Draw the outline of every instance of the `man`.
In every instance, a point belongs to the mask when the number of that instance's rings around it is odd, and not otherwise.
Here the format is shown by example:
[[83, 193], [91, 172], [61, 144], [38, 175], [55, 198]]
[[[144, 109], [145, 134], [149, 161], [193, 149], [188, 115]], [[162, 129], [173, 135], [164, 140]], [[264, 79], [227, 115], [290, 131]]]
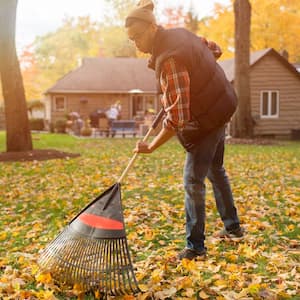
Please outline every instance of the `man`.
[[205, 236], [205, 186], [204, 181], [207, 176], [212, 183], [217, 207], [225, 227], [219, 235], [223, 237], [242, 237], [243, 233], [236, 210], [229, 182], [223, 164], [225, 127], [236, 107], [236, 97], [231, 85], [226, 79], [224, 73], [214, 59], [220, 55], [219, 48], [213, 43], [209, 43], [184, 29], [180, 28], [167, 30], [157, 25], [152, 11], [154, 7], [152, 1], [140, 1], [139, 7], [133, 10], [128, 16], [125, 24], [128, 36], [140, 51], [151, 54], [149, 66], [154, 69], [162, 95], [162, 102], [165, 112], [162, 129], [150, 144], [143, 142], [138, 142], [134, 151], [140, 153], [151, 153], [175, 135], [187, 151], [184, 172], [185, 204], [186, 220], [186, 248], [178, 254], [179, 259], [192, 259], [206, 256], [206, 248], [204, 244]]

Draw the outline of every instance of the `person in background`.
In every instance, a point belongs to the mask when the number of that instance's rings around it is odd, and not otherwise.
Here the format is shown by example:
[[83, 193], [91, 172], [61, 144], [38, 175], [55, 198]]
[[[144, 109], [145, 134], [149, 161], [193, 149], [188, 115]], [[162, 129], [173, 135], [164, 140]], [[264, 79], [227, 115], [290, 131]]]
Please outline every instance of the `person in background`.
[[120, 112], [117, 105], [115, 104], [114, 104], [106, 111], [106, 115], [109, 121], [109, 125], [111, 128], [113, 121], [114, 121], [118, 119]]
[[162, 129], [150, 143], [138, 142], [134, 151], [147, 154], [151, 153], [176, 135], [186, 151], [186, 158], [184, 170], [185, 203], [186, 221], [186, 246], [178, 255], [178, 259], [187, 259], [202, 258], [206, 256], [205, 237], [205, 178], [208, 177], [212, 184], [218, 210], [224, 224], [224, 229], [216, 235], [220, 237], [242, 238], [243, 232], [237, 213], [229, 181], [223, 165], [224, 155], [225, 124], [229, 121], [236, 108], [237, 100], [233, 88], [226, 78], [224, 72], [215, 61], [221, 54], [221, 49], [213, 42], [209, 42], [182, 28], [165, 29], [157, 24], [153, 12], [154, 6], [152, 1], [144, 0], [139, 3], [137, 8], [130, 12], [125, 21], [128, 36], [140, 51], [150, 54], [149, 67], [155, 70], [159, 91], [162, 95], [162, 103], [165, 113]]

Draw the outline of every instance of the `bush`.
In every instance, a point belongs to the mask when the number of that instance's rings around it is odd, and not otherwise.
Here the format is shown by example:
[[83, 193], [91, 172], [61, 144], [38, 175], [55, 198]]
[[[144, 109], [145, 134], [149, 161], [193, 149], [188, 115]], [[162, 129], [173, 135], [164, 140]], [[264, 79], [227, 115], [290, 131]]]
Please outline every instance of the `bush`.
[[31, 119], [29, 120], [30, 130], [35, 130], [40, 131], [44, 130], [44, 119], [38, 118], [34, 119]]
[[67, 120], [65, 119], [59, 119], [55, 121], [54, 128], [56, 133], [66, 133], [66, 124]]

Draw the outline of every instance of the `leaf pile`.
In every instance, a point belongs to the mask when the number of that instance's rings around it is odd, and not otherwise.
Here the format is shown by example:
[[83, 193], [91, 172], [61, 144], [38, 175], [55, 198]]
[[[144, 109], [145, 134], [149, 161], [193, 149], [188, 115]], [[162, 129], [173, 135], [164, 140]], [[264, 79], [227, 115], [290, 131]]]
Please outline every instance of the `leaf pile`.
[[[218, 216], [210, 183], [207, 181], [207, 198], [206, 245], [208, 249], [207, 260], [178, 262], [176, 258], [178, 252], [184, 247], [185, 227], [182, 175], [185, 154], [176, 141], [172, 141], [150, 156], [140, 156], [122, 184], [122, 195], [127, 236], [138, 281], [143, 292], [135, 297], [128, 295], [121, 299], [254, 299], [299, 299], [300, 277], [300, 224], [300, 148], [298, 143], [275, 146], [228, 145], [225, 160], [241, 222], [247, 233], [244, 239], [240, 241], [215, 239], [213, 234], [223, 227]], [[40, 135], [35, 147], [52, 148], [56, 141], [60, 151], [80, 152], [81, 157], [63, 160], [37, 161], [0, 164], [0, 299], [17, 299], [98, 299], [101, 295], [83, 295], [79, 285], [64, 291], [54, 283], [50, 274], [40, 274], [37, 265], [38, 252], [50, 242], [82, 208], [107, 188], [117, 181], [132, 154], [135, 139], [74, 139], [67, 136], [62, 144], [58, 135]]]

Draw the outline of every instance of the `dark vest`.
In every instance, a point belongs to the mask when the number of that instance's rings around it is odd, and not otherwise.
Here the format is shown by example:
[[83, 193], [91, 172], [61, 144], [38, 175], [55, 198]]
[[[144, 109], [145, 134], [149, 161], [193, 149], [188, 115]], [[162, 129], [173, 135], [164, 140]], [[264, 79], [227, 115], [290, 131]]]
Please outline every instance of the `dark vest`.
[[[207, 134], [213, 130], [222, 126], [229, 121], [236, 109], [237, 105], [237, 97], [231, 84], [226, 78], [223, 70], [217, 63], [213, 54], [204, 42], [196, 35], [183, 28], [167, 29], [159, 28], [155, 38], [152, 56], [149, 62], [149, 67], [155, 70], [158, 83], [159, 92], [161, 93], [159, 80], [163, 61], [172, 56], [177, 62], [182, 64], [187, 68], [190, 78], [190, 83], [191, 111], [192, 121], [197, 124], [199, 134], [199, 138]], [[189, 141], [195, 144], [196, 141]]]

